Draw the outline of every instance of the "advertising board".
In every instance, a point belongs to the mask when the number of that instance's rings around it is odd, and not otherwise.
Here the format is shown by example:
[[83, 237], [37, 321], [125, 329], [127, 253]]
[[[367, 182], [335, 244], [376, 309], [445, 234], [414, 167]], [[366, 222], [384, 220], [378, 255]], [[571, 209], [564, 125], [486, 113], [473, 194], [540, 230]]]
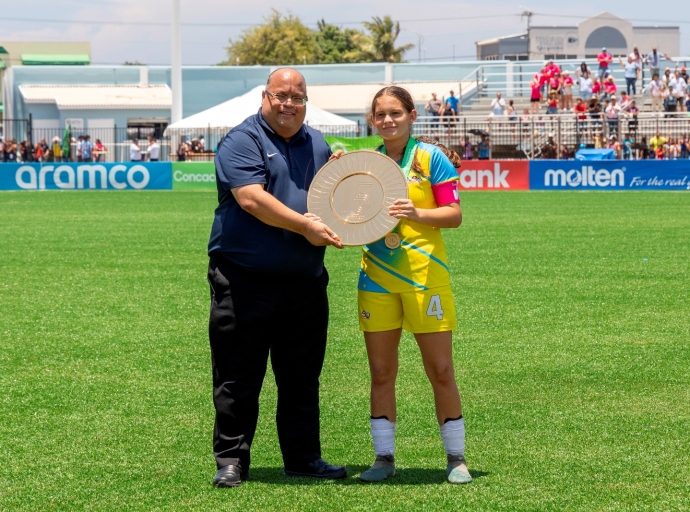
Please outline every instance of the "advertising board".
[[495, 160], [463, 160], [459, 172], [460, 177], [459, 184], [459, 190], [528, 190], [530, 185], [529, 176], [529, 161]]
[[530, 162], [530, 189], [535, 190], [690, 190], [690, 160], [623, 160], [583, 161], [585, 162], [548, 160]]
[[0, 168], [0, 190], [78, 190], [82, 189], [113, 190], [166, 190], [172, 188], [172, 183], [169, 162], [88, 163], [43, 163], [3, 164]]
[[172, 162], [172, 177], [174, 190], [197, 190], [201, 189], [216, 190], [216, 183], [215, 164], [212, 162]]

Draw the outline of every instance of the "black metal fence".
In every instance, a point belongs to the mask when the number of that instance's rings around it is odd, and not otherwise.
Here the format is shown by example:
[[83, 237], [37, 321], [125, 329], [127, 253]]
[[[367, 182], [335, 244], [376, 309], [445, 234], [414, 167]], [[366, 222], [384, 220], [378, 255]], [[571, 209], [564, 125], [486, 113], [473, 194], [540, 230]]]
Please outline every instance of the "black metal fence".
[[[612, 120], [603, 113], [593, 116], [589, 114], [579, 117], [573, 113], [549, 115], [496, 116], [473, 116], [419, 117], [414, 125], [414, 133], [435, 139], [466, 157], [479, 158], [479, 143], [484, 139], [489, 158], [504, 159], [571, 158], [578, 149], [607, 147], [623, 140], [631, 141], [637, 151], [621, 153], [621, 157], [636, 158], [643, 157], [651, 139], [658, 133], [669, 143], [686, 141], [690, 131], [690, 116], [684, 113], [644, 113], [634, 116], [623, 114]], [[69, 160], [76, 161], [79, 135], [88, 135], [94, 147], [94, 158], [104, 162], [130, 161], [133, 140], [146, 158], [148, 132], [139, 128], [114, 127], [98, 129], [72, 129], [68, 134], [70, 142]], [[45, 144], [49, 151], [41, 156], [42, 162], [54, 159], [49, 149], [57, 142], [62, 148], [65, 135], [65, 129], [32, 128], [31, 119], [5, 119], [2, 123], [3, 150], [0, 154], [0, 161], [34, 161], [38, 144]], [[201, 129], [170, 130], [166, 137], [158, 140], [161, 149], [159, 159], [165, 161], [182, 159], [192, 161], [212, 161], [217, 147], [228, 129]], [[346, 137], [359, 137], [371, 134], [371, 127], [358, 126], [313, 126], [325, 134]], [[677, 155], [671, 150], [665, 157], [686, 156], [690, 147]]]

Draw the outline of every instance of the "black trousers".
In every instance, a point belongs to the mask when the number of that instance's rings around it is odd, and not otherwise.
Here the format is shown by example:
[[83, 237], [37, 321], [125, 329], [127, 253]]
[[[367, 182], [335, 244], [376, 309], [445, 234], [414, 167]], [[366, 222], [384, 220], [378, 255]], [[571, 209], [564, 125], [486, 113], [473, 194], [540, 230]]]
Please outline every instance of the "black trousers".
[[213, 449], [218, 468], [231, 464], [240, 465], [243, 471], [249, 469], [251, 445], [255, 434], [259, 411], [259, 396], [266, 370], [269, 354], [278, 390], [276, 421], [280, 447], [286, 469], [298, 469], [321, 457], [319, 414], [319, 380], [326, 348], [328, 319], [327, 274], [326, 269], [319, 278], [286, 277], [250, 272], [219, 257], [211, 257], [208, 273], [211, 295], [209, 334], [212, 360], [213, 396], [216, 414], [213, 438]]

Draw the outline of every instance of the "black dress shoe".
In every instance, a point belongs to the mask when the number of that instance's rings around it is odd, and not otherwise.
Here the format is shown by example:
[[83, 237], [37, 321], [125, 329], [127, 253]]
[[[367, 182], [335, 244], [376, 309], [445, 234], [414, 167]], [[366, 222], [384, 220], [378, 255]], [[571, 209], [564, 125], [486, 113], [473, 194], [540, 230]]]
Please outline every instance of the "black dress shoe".
[[348, 477], [345, 466], [336, 466], [328, 464], [324, 459], [318, 459], [302, 467], [286, 468], [284, 474], [291, 477], [311, 477], [327, 479], [340, 479]]
[[240, 467], [236, 465], [228, 465], [219, 469], [213, 480], [213, 485], [216, 487], [237, 487], [244, 481], [250, 479], [248, 472], [242, 472]]

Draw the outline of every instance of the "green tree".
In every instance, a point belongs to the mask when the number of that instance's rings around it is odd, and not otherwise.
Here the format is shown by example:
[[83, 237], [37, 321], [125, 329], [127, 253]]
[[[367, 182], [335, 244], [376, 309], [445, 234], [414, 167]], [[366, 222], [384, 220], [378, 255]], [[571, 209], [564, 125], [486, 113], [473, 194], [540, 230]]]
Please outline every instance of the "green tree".
[[291, 15], [284, 16], [274, 8], [271, 15], [265, 19], [265, 23], [244, 31], [237, 41], [229, 40], [230, 44], [226, 49], [229, 59], [219, 64], [223, 65], [234, 65], [238, 63], [242, 65], [290, 65], [317, 62], [321, 51], [312, 31], [304, 25], [298, 18]]
[[320, 48], [320, 54], [317, 61], [322, 64], [360, 62], [358, 59], [359, 53], [359, 48], [356, 42], [363, 33], [355, 29], [343, 29], [335, 25], [326, 23], [323, 19], [318, 22], [318, 31], [315, 32], [314, 36], [317, 43]]
[[394, 22], [391, 17], [387, 15], [382, 18], [374, 16], [371, 22], [363, 22], [364, 27], [368, 30], [369, 35], [358, 39], [361, 56], [361, 58], [366, 58], [370, 61], [381, 62], [403, 62], [403, 53], [408, 50], [414, 47], [414, 44], [407, 44], [396, 48], [395, 43], [400, 31], [399, 22]]

